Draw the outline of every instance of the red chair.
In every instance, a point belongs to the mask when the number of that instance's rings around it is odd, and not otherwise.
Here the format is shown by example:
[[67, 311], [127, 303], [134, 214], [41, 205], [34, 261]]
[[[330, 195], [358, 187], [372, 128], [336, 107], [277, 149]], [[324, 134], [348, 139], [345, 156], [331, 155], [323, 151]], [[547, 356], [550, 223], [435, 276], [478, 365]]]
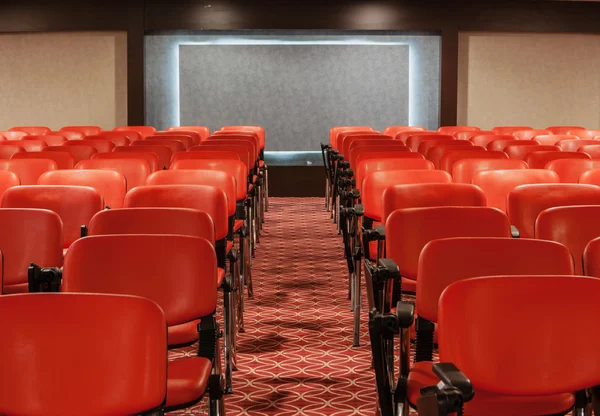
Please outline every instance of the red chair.
[[361, 190], [364, 178], [372, 172], [396, 171], [401, 170], [433, 170], [434, 166], [432, 162], [421, 158], [411, 158], [407, 159], [403, 158], [374, 158], [361, 161], [358, 165], [355, 172], [356, 184], [356, 189]]
[[88, 136], [97, 135], [101, 133], [103, 131], [101, 127], [97, 126], [66, 126], [64, 127], [63, 127], [59, 130], [60, 132], [71, 131], [82, 133], [84, 136]]
[[75, 169], [91, 170], [102, 170], [118, 172], [124, 176], [126, 180], [126, 187], [128, 191], [138, 186], [144, 185], [147, 177], [152, 173], [149, 163], [143, 159], [106, 159], [96, 158], [98, 159], [85, 160], [78, 163], [75, 167]]
[[583, 274], [583, 253], [585, 248], [590, 241], [600, 236], [600, 225], [597, 219], [600, 212], [600, 206], [596, 205], [588, 206], [562, 206], [550, 208], [543, 211], [538, 215], [535, 224], [535, 239], [555, 241], [562, 244], [568, 248], [575, 262], [575, 274]]
[[473, 146], [474, 149], [468, 148], [467, 149], [453, 150], [446, 151], [443, 155], [439, 163], [440, 169], [452, 174], [454, 164], [460, 160], [469, 159], [492, 159], [505, 160], [509, 157], [503, 152], [490, 151], [482, 150], [478, 150], [478, 146]]
[[[585, 390], [598, 384], [600, 380], [595, 369], [599, 368], [597, 348], [587, 339], [567, 337], [555, 328], [568, 328], [575, 333], [584, 333], [593, 323], [599, 308], [596, 296], [600, 293], [600, 280], [567, 276], [496, 276], [464, 280], [451, 284], [441, 296], [438, 307], [439, 323], [439, 349], [440, 361], [454, 364], [469, 380], [475, 391], [474, 399], [463, 406], [466, 414], [504, 415], [511, 414], [566, 414], [575, 405], [574, 414], [585, 414], [586, 401], [574, 400], [573, 392]], [[511, 337], [496, 328], [511, 321]], [[488, 403], [480, 401], [489, 394], [494, 395]], [[539, 350], [539, 339], [544, 339], [544, 351]], [[539, 325], [543, 321], [554, 325]], [[497, 395], [509, 396], [498, 400]], [[582, 367], [591, 371], [581, 371]], [[478, 319], [472, 319], [474, 313]]]
[[476, 130], [478, 131], [462, 131], [454, 133], [454, 137], [458, 140], [471, 140], [472, 137], [480, 135], [493, 135], [493, 131], [484, 130], [486, 131], [480, 130]]
[[395, 145], [379, 145], [371, 147], [365, 146], [353, 147], [350, 152], [350, 163], [353, 168], [357, 167], [361, 161], [373, 159], [398, 158], [406, 159], [407, 158], [420, 159], [425, 160], [424, 156], [416, 152], [411, 152], [409, 148], [399, 142], [394, 141]]
[[466, 141], [462, 141], [456, 140], [457, 144], [460, 142], [469, 143], [469, 145], [438, 145], [429, 150], [427, 155], [427, 159], [433, 162], [437, 169], [439, 169], [441, 164], [441, 160], [446, 153], [458, 151], [463, 152], [463, 154], [467, 152], [478, 152], [485, 151], [484, 147], [477, 146], [473, 146], [470, 142]]
[[46, 159], [53, 160], [57, 165], [57, 169], [72, 169], [76, 163], [76, 159], [74, 155], [68, 152], [44, 151], [38, 152], [23, 152], [15, 153], [11, 159]]
[[525, 160], [527, 155], [535, 151], [561, 151], [560, 147], [553, 145], [527, 145], [523, 146], [518, 144], [510, 144], [504, 148], [504, 152], [508, 155], [510, 159]]
[[190, 131], [181, 130], [177, 131], [158, 131], [152, 136], [147, 137], [150, 138], [154, 138], [164, 136], [168, 136], [181, 137], [185, 143], [187, 148], [191, 147], [191, 146], [200, 144], [202, 141], [202, 135], [195, 131]]
[[[220, 132], [224, 132], [226, 134], [239, 132], [248, 133], [252, 133], [257, 135], [259, 139], [260, 148], [262, 151], [265, 147], [265, 132], [263, 127], [257, 126], [249, 126], [246, 125], [242, 126], [225, 126], [220, 129]], [[215, 134], [219, 134], [219, 132], [215, 132]]]
[[597, 159], [595, 158], [600, 158], [600, 142], [599, 144], [593, 145], [587, 145], [581, 146], [578, 150], [578, 152], [586, 153], [592, 158]]
[[17, 153], [25, 152], [24, 148], [17, 144], [13, 141], [2, 141], [0, 144], [0, 159], [10, 159]]
[[[511, 135], [503, 135], [491, 133], [489, 134], [475, 135], [470, 138], [470, 140], [474, 145], [478, 146], [482, 146], [488, 148], [489, 143], [496, 140], [515, 140], [515, 137]], [[503, 148], [498, 149], [503, 151]]]
[[578, 183], [583, 184], [589, 184], [593, 185], [600, 186], [600, 169], [592, 169], [582, 173], [579, 179]]
[[0, 211], [0, 227], [2, 231], [0, 235], [0, 250], [2, 254], [4, 267], [3, 272], [3, 284], [1, 294], [23, 293], [28, 291], [28, 269], [31, 263], [44, 267], [61, 267], [63, 262], [63, 250], [62, 221], [56, 213], [43, 209], [12, 209], [3, 207]]
[[[49, 135], [56, 135], [64, 137], [67, 140], [80, 140], [84, 138], [85, 138], [84, 134], [80, 132], [74, 131], [53, 131], [48, 134]], [[54, 144], [49, 144], [50, 146], [54, 146]]]
[[111, 141], [115, 146], [127, 146], [134, 142], [142, 139], [140, 133], [133, 131], [104, 131], [99, 134], [94, 136], [89, 136], [88, 139], [102, 139]]
[[[156, 155], [158, 159], [158, 169], [156, 170], [168, 169], [173, 152], [171, 148], [165, 144], [159, 145], [142, 144], [145, 140], [138, 142], [134, 142], [132, 146], [125, 147], [119, 146], [114, 149], [113, 153], [117, 154], [120, 153], [135, 153], [135, 155], [128, 155], [125, 157], [139, 157], [140, 152], [152, 153]], [[141, 143], [138, 145], [135, 143]]]
[[407, 137], [406, 141], [406, 145], [411, 148], [411, 151], [416, 152], [418, 151], [420, 145], [423, 141], [432, 140], [457, 140], [451, 135], [444, 135], [437, 133], [433, 134], [429, 133], [427, 134], [423, 134], [419, 133], [418, 135], [414, 134]]
[[[416, 342], [418, 352], [408, 377], [407, 394], [408, 401], [413, 405], [417, 403], [421, 388], [436, 384], [439, 378], [432, 372], [433, 361], [433, 346], [434, 326], [438, 321], [438, 302], [445, 289], [454, 282], [479, 276], [510, 275], [570, 275], [574, 273], [571, 255], [566, 247], [553, 242], [527, 239], [460, 237], [434, 240], [425, 245], [419, 256], [417, 286], [417, 305], [418, 309]], [[495, 401], [512, 400], [510, 398], [477, 391], [477, 398], [470, 402], [468, 406], [476, 406], [484, 412], [476, 411], [472, 414], [486, 414], [495, 407]], [[508, 414], [513, 414], [508, 409], [502, 408]], [[552, 396], [545, 399], [551, 400]]]
[[512, 138], [514, 139], [497, 139], [490, 142], [487, 146], [487, 150], [503, 151], [507, 146], [511, 145], [526, 146], [539, 145], [539, 143], [534, 140], [519, 140]]
[[255, 168], [255, 158], [253, 154], [249, 151], [247, 146], [241, 145], [230, 145], [226, 143], [212, 142], [210, 143], [205, 141], [200, 145], [191, 147], [188, 151], [189, 153], [196, 152], [204, 152], [208, 151], [212, 152], [217, 151], [228, 151], [235, 152], [239, 158], [246, 165], [249, 175], [252, 170], [256, 169]]
[[487, 205], [493, 207], [497, 208], [505, 212], [507, 208], [507, 198], [510, 192], [514, 190], [517, 186], [527, 184], [533, 184], [558, 183], [560, 180], [557, 174], [552, 171], [540, 169], [511, 169], [509, 170], [490, 170], [478, 172], [473, 176], [472, 183], [483, 190], [487, 198]]
[[527, 164], [523, 161], [518, 160], [496, 159], [488, 159], [483, 157], [476, 159], [466, 159], [457, 161], [452, 168], [452, 175], [455, 183], [471, 183], [474, 176], [480, 171], [493, 170], [524, 169], [528, 168]]
[[[64, 135], [56, 134], [48, 134], [44, 135], [31, 135], [22, 137], [20, 140], [24, 141], [31, 140], [35, 140], [39, 142], [44, 142], [48, 146], [59, 146], [67, 140]], [[33, 151], [28, 149], [27, 151]]]
[[107, 152], [112, 152], [116, 146], [111, 140], [102, 138], [101, 136], [87, 136], [86, 138], [81, 140], [77, 141], [76, 145], [81, 145], [85, 144], [93, 146], [97, 151], [98, 153]]
[[238, 145], [243, 146], [247, 149], [250, 154], [252, 159], [252, 163], [256, 166], [260, 157], [260, 153], [261, 151], [256, 136], [237, 134], [239, 135], [224, 134], [220, 134], [222, 135], [211, 136], [204, 141], [203, 144], [212, 145], [218, 145], [216, 144], [227, 146], [234, 145]]
[[121, 126], [113, 129], [113, 131], [121, 132], [125, 132], [132, 131], [139, 133], [141, 137], [141, 139], [143, 139], [156, 133], [156, 129], [154, 127], [150, 126]]
[[90, 159], [97, 151], [95, 147], [89, 144], [85, 143], [78, 143], [84, 140], [78, 140], [76, 141], [66, 141], [63, 145], [59, 146], [50, 146], [44, 149], [44, 151], [66, 152], [70, 153], [75, 157], [77, 162], [84, 160]]
[[217, 151], [205, 151], [183, 152], [178, 152], [174, 153], [171, 160], [171, 164], [181, 160], [200, 160], [204, 159], [213, 160], [217, 159], [226, 160], [240, 160], [238, 153], [224, 150]]
[[[48, 146], [45, 141], [41, 140], [27, 139], [22, 139], [18, 142], [19, 144], [18, 145], [22, 147], [26, 152], [36, 152], [41, 151], [48, 147]], [[10, 143], [8, 142], [4, 142], [1, 144], [6, 143]]]
[[438, 129], [439, 134], [445, 134], [454, 135], [459, 132], [469, 131], [470, 132], [476, 132], [482, 130], [478, 127], [472, 126], [443, 126]]
[[570, 135], [576, 136], [583, 140], [589, 139], [593, 139], [599, 136], [600, 136], [600, 130], [575, 129], [567, 131], [567, 134]]
[[[212, 369], [218, 370], [216, 359], [218, 340], [218, 329], [214, 315], [217, 304], [217, 264], [213, 244], [202, 238], [178, 235], [105, 235], [88, 237], [73, 244], [72, 251], [65, 259], [62, 292], [110, 293], [140, 296], [156, 302], [164, 312], [168, 329], [168, 344], [175, 347], [171, 334], [180, 327], [204, 320], [205, 331], [198, 325], [195, 338], [213, 340], [214, 344], [204, 351], [200, 347], [197, 355], [168, 361], [166, 408], [173, 408], [198, 402], [207, 392]], [[220, 396], [220, 391], [212, 391], [210, 396]], [[216, 378], [220, 381], [221, 375], [217, 374]]]
[[588, 145], [596, 145], [600, 144], [600, 140], [588, 139], [581, 139], [575, 138], [577, 139], [564, 139], [557, 142], [557, 146], [559, 146], [561, 150], [571, 152], [576, 152], [581, 146]]
[[47, 159], [34, 159], [24, 160], [12, 159], [10, 160], [0, 160], [0, 170], [12, 171], [18, 175], [22, 185], [33, 185], [37, 184], [38, 178], [45, 172], [57, 170], [58, 168], [57, 164], [53, 160]]
[[402, 277], [401, 290], [407, 292], [415, 292], [417, 288], [417, 271], [419, 255], [423, 247], [430, 241], [442, 238], [455, 237], [511, 237], [511, 232], [508, 217], [502, 212], [493, 208], [476, 206], [466, 207], [449, 206], [444, 207], [433, 207], [400, 209], [393, 212], [389, 215], [385, 224], [386, 246], [386, 257], [392, 259], [399, 266]]
[[150, 167], [150, 173], [159, 170], [159, 161], [158, 157], [155, 153], [151, 152], [141, 151], [135, 151], [137, 149], [132, 149], [133, 151], [125, 151], [120, 147], [121, 151], [106, 153], [97, 153], [92, 156], [91, 160], [108, 160], [115, 159], [119, 160], [130, 159], [140, 159], [146, 161]]
[[417, 151], [422, 154], [427, 158], [428, 158], [430, 150], [437, 146], [473, 146], [473, 143], [469, 141], [461, 140], [454, 139], [450, 141], [442, 138], [442, 139], [429, 140], [425, 140], [420, 143]]
[[1, 202], [2, 196], [7, 189], [16, 186], [21, 185], [19, 177], [16, 173], [6, 170], [2, 170], [4, 171], [0, 171], [0, 200]]
[[[562, 135], [553, 134], [549, 135], [537, 135], [532, 139], [537, 141], [543, 145], [557, 145], [559, 141], [566, 140], [577, 140], [578, 138], [577, 136], [569, 135]], [[560, 150], [565, 150], [564, 148]]]
[[71, 170], [62, 170], [44, 173], [39, 178], [38, 185], [54, 185], [85, 186], [90, 187], [96, 190], [102, 197], [106, 205], [110, 208], [122, 208], [126, 190], [126, 180], [124, 175], [116, 171], [102, 170], [85, 170], [73, 169]]
[[1, 205], [2, 208], [30, 208], [45, 209], [56, 212], [61, 218], [63, 225], [63, 248], [67, 248], [76, 240], [80, 238], [82, 225], [87, 226], [93, 215], [104, 208], [102, 196], [94, 189], [89, 187], [75, 186], [37, 185], [35, 186], [19, 186], [8, 189], [4, 194]]
[[[184, 143], [178, 140], [173, 140], [168, 137], [161, 139], [151, 139], [149, 138], [138, 141], [131, 144], [131, 148], [135, 148], [139, 146], [143, 147], [148, 146], [164, 146], [168, 147], [171, 151], [171, 157], [174, 152], [186, 151]], [[164, 166], [168, 169], [168, 164]]]
[[[512, 135], [516, 138], [520, 140], [536, 140], [536, 136], [545, 135], [550, 135], [554, 134], [551, 131], [547, 130], [531, 130], [527, 129], [529, 130], [521, 130], [513, 132]], [[550, 144], [555, 144], [553, 143], [547, 143]], [[540, 143], [543, 144], [547, 144], [545, 143]]]
[[600, 238], [596, 238], [589, 242], [584, 251], [583, 255], [584, 271], [586, 276], [600, 277]]
[[[184, 151], [196, 144], [194, 139], [192, 136], [181, 133], [167, 132], [158, 132], [155, 135], [149, 136], [145, 139], [146, 141], [151, 140], [152, 142], [156, 142], [160, 143], [161, 139], [169, 143], [174, 141], [179, 142], [183, 145], [184, 149], [182, 150], [173, 150], [176, 151]], [[178, 148], [181, 146], [177, 146]]]
[[546, 169], [548, 169], [556, 172], [560, 178], [560, 182], [567, 183], [578, 183], [581, 175], [586, 171], [600, 168], [600, 160], [574, 159], [557, 159], [550, 162], [546, 165]]
[[492, 128], [492, 130], [495, 134], [504, 135], [511, 135], [515, 132], [517, 131], [528, 130], [534, 130], [534, 129], [528, 126], [499, 126]]
[[[24, 294], [0, 297], [0, 314], [7, 318], [0, 320], [0, 331], [5, 334], [18, 334], [18, 336], [7, 336], [0, 345], [0, 413], [37, 416], [53, 414], [58, 415], [79, 414], [94, 415], [139, 414], [157, 411], [163, 404], [167, 390], [167, 355], [165, 315], [159, 306], [151, 300], [130, 296], [79, 294]], [[82, 378], [82, 373], [91, 376]], [[89, 358], [93, 350], [93, 359]]]
[[22, 126], [20, 127], [14, 127], [9, 129], [9, 131], [14, 132], [23, 132], [28, 134], [29, 135], [43, 135], [47, 134], [51, 132], [51, 129], [45, 126]]
[[[169, 127], [165, 133], [178, 133], [191, 135], [194, 140], [194, 144], [199, 144], [208, 137], [210, 136], [210, 131], [207, 127], [201, 126], [183, 126], [181, 127]], [[157, 135], [161, 132], [156, 132]]]
[[424, 130], [422, 131], [409, 131], [398, 133], [394, 138], [394, 140], [400, 141], [404, 144], [406, 144], [408, 137], [412, 136], [425, 135], [436, 135], [440, 134], [436, 131], [430, 131]]
[[508, 196], [507, 211], [512, 224], [518, 229], [522, 238], [533, 238], [535, 234], [534, 231], [534, 226], [537, 216], [546, 209], [558, 206], [577, 205], [600, 205], [600, 188], [592, 185], [574, 184], [566, 184], [538, 184], [522, 185], [515, 188]]
[[386, 135], [390, 136], [395, 138], [399, 133], [407, 132], [420, 131], [425, 131], [427, 130], [423, 127], [417, 126], [390, 126], [385, 129], [384, 128], [383, 134]]
[[337, 137], [339, 133], [344, 132], [350, 131], [365, 132], [372, 132], [374, 131], [371, 127], [367, 126], [337, 126], [330, 129], [329, 137], [329, 141], [333, 149], [338, 149], [337, 142]]
[[4, 137], [6, 140], [11, 141], [20, 140], [22, 137], [29, 136], [29, 133], [28, 133], [21, 131], [0, 131], [0, 135]]
[[554, 134], [560, 135], [563, 134], [568, 134], [569, 131], [574, 130], [580, 130], [584, 129], [584, 127], [578, 126], [551, 126], [546, 128], [546, 130], [548, 130]]
[[588, 154], [579, 152], [550, 151], [534, 151], [526, 156], [525, 161], [531, 169], [544, 169], [548, 163], [554, 160], [559, 159], [592, 159]]

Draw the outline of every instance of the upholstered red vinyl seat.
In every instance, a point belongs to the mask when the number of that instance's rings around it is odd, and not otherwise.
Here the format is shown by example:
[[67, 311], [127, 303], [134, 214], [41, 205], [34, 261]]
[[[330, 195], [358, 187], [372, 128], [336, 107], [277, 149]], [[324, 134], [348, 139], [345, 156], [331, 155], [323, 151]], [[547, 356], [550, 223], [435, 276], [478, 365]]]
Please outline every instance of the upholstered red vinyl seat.
[[6, 170], [14, 172], [19, 176], [21, 185], [33, 185], [37, 184], [39, 178], [44, 172], [54, 171], [58, 169], [57, 163], [55, 161], [48, 159], [13, 159], [9, 160], [0, 160], [0, 170]]
[[[138, 149], [131, 149], [134, 151], [126, 152], [118, 152], [118, 151], [106, 153], [98, 153], [92, 156], [91, 160], [102, 159], [141, 159], [146, 161], [150, 167], [150, 173], [154, 172], [159, 170], [159, 158], [155, 153], [147, 151], [135, 151]], [[123, 149], [126, 147], [117, 147]], [[145, 184], [142, 181], [141, 185]]]
[[477, 146], [473, 146], [473, 148], [450, 150], [446, 150], [441, 158], [439, 165], [440, 170], [444, 170], [452, 175], [454, 164], [465, 159], [506, 159], [509, 157], [503, 152], [490, 151], [484, 150], [480, 150]]
[[93, 155], [97, 153], [96, 149], [93, 145], [86, 143], [81, 140], [76, 140], [74, 141], [68, 141], [59, 146], [49, 146], [43, 150], [45, 151], [68, 152], [74, 155], [77, 162], [84, 160], [90, 159]]
[[95, 159], [80, 161], [75, 167], [75, 169], [90, 170], [104, 170], [117, 172], [122, 174], [126, 178], [127, 191], [128, 191], [138, 186], [144, 185], [147, 178], [151, 172], [150, 164], [146, 160], [134, 158], [113, 159], [93, 158]]
[[600, 160], [578, 159], [555, 159], [546, 164], [546, 169], [554, 171], [558, 174], [561, 182], [566, 183], [579, 183], [579, 177], [586, 171], [600, 168]]
[[[173, 152], [171, 148], [163, 144], [154, 145], [146, 144], [145, 144], [143, 140], [134, 143], [139, 143], [138, 145], [130, 146], [116, 146], [112, 153], [122, 153], [124, 157], [138, 157], [140, 152], [154, 153], [158, 159], [158, 170], [167, 169], [169, 166]], [[130, 155], [127, 153], [133, 153], [136, 155]]]
[[591, 159], [591, 156], [586, 153], [580, 152], [552, 151], [535, 151], [530, 153], [526, 156], [525, 161], [531, 169], [544, 169], [548, 163], [554, 160], [559, 159]]
[[455, 183], [471, 183], [474, 176], [480, 171], [493, 170], [526, 169], [528, 168], [527, 164], [523, 161], [503, 158], [497, 159], [488, 159], [484, 156], [480, 158], [459, 160], [452, 166], [452, 175]]

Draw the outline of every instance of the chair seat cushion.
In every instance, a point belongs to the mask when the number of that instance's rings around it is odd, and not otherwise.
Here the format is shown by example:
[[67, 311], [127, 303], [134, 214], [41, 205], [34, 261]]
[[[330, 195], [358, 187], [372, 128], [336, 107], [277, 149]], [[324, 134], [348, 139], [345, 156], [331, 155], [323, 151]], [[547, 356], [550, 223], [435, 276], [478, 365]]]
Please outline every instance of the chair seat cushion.
[[196, 320], [188, 322], [178, 325], [168, 326], [168, 343], [170, 346], [187, 344], [195, 342], [198, 340], [198, 333], [197, 326], [200, 322], [200, 320]]
[[405, 292], [416, 293], [416, 280], [410, 279], [403, 277], [402, 278], [402, 292]]
[[240, 230], [244, 224], [243, 220], [235, 220], [234, 222], [234, 226], [233, 231], [236, 232]]
[[168, 362], [167, 396], [166, 406], [170, 407], [195, 402], [203, 396], [206, 390], [212, 367], [211, 361], [202, 357], [188, 357], [180, 359], [174, 360]]
[[[476, 389], [474, 398], [469, 402], [465, 404], [465, 415], [477, 415], [496, 416], [505, 415], [518, 416], [550, 414], [561, 414], [566, 412], [574, 405], [574, 395], [569, 393], [546, 396], [511, 396], [494, 394]], [[433, 362], [419, 362], [414, 364], [409, 373], [408, 382], [408, 395], [409, 401], [414, 408], [422, 387], [435, 385], [439, 382], [439, 378], [432, 371]]]

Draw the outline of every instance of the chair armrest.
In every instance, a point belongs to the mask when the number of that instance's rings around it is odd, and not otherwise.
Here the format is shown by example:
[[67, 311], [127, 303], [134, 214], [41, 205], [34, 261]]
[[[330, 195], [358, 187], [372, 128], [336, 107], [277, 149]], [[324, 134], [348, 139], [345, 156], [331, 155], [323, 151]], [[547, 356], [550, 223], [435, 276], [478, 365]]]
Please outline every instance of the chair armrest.
[[396, 306], [396, 315], [398, 322], [399, 328], [407, 328], [411, 327], [414, 321], [415, 315], [415, 307], [413, 303], [407, 302], [399, 301]]
[[460, 390], [463, 396], [463, 400], [466, 402], [472, 399], [474, 395], [474, 390], [470, 380], [452, 363], [437, 363], [432, 366], [433, 373], [437, 375], [444, 384], [448, 386], [454, 387]]
[[385, 231], [385, 226], [383, 225], [378, 225], [373, 228], [375, 232], [376, 232], [378, 236], [377, 240], [385, 240], [386, 236]]

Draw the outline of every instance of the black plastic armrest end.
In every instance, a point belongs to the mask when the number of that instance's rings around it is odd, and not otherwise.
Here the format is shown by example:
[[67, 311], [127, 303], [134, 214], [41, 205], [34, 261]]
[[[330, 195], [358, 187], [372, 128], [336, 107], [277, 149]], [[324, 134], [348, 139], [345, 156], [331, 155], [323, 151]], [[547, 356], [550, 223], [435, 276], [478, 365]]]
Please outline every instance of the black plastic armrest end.
[[458, 389], [462, 392], [464, 403], [472, 399], [474, 395], [474, 390], [470, 380], [453, 364], [447, 362], [445, 363], [439, 363], [433, 364], [432, 369], [433, 371], [445, 385], [454, 387]]
[[399, 301], [396, 306], [396, 313], [398, 321], [400, 328], [408, 328], [413, 325], [415, 314], [415, 308], [413, 303], [409, 302], [405, 302]]
[[[354, 207], [355, 214], [358, 216], [363, 216], [364, 214], [364, 206], [361, 204], [356, 204]], [[354, 199], [358, 199], [358, 197], [356, 194], [356, 193], [360, 194], [359, 193], [356, 189], [355, 191], [357, 192], [353, 194]]]
[[378, 225], [373, 228], [375, 232], [376, 232], [378, 236], [378, 240], [385, 240], [386, 235], [385, 232], [385, 226], [383, 225]]

